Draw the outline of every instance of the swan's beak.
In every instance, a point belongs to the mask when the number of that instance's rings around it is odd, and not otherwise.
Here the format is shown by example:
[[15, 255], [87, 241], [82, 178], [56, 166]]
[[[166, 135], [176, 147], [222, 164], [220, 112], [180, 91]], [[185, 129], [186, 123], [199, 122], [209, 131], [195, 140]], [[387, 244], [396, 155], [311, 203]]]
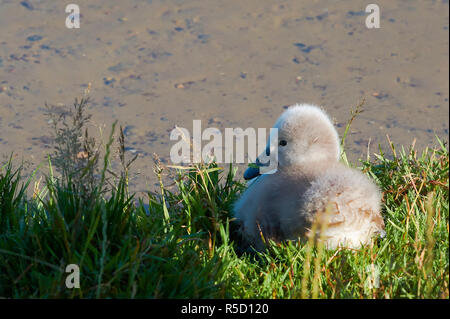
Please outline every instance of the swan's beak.
[[250, 180], [260, 175], [260, 173], [259, 168], [255, 167], [248, 167], [244, 173], [244, 179], [246, 180]]
[[[260, 171], [259, 167], [264, 166], [269, 166], [269, 163], [261, 163], [258, 157], [253, 165], [253, 166], [248, 167], [244, 173], [244, 179], [246, 180], [250, 180], [260, 175]], [[270, 148], [268, 145], [265, 150], [266, 156], [270, 156]]]

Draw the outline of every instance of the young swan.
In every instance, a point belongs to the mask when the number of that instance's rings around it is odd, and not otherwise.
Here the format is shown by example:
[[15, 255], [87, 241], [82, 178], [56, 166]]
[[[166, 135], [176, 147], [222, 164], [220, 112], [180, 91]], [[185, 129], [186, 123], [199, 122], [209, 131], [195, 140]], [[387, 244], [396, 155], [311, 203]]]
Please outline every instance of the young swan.
[[[290, 107], [280, 117], [273, 127], [278, 128], [278, 169], [276, 173], [260, 175], [257, 168], [248, 168], [244, 175], [245, 179], [257, 178], [247, 189], [234, 206], [234, 213], [240, 225], [240, 231], [248, 243], [261, 251], [264, 247], [264, 241], [270, 239], [278, 242], [284, 240], [295, 240], [302, 237], [309, 237], [312, 225], [316, 222], [316, 236], [322, 236], [326, 241], [326, 246], [331, 249], [341, 246], [355, 248], [368, 243], [374, 235], [385, 236], [384, 223], [380, 213], [381, 196], [377, 186], [358, 170], [352, 169], [339, 163], [340, 151], [338, 135], [330, 120], [323, 110], [313, 105], [302, 104]], [[320, 229], [324, 230], [324, 234], [318, 234]]]

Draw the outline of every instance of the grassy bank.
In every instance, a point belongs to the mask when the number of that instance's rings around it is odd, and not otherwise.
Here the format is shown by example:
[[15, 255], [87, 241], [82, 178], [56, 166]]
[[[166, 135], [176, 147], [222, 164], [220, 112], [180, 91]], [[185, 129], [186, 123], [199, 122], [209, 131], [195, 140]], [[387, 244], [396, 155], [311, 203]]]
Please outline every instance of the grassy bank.
[[[342, 249], [326, 250], [308, 243], [292, 242], [281, 244], [271, 243], [264, 254], [241, 250], [230, 211], [233, 203], [244, 188], [232, 168], [227, 174], [215, 164], [178, 169], [174, 187], [169, 188], [164, 185], [162, 177], [169, 169], [156, 160], [155, 173], [161, 182], [160, 192], [140, 199], [128, 192], [127, 178], [133, 159], [125, 154], [123, 135], [118, 128], [118, 156], [122, 171], [111, 172], [112, 153], [117, 145], [112, 131], [104, 145], [97, 145], [82, 128], [89, 119], [82, 112], [87, 101], [82, 100], [75, 103], [70, 120], [53, 118], [56, 148], [45, 169], [46, 179], [39, 183], [32, 177], [24, 179], [20, 167], [11, 161], [3, 164], [0, 171], [0, 297], [67, 298], [102, 298], [107, 297], [130, 298], [441, 298], [449, 298], [449, 155], [446, 146], [437, 140], [437, 147], [428, 149], [418, 155], [412, 146], [405, 150], [392, 149], [393, 157], [388, 158], [381, 152], [360, 162], [360, 168], [383, 189], [383, 216], [385, 220], [387, 237], [359, 250]], [[66, 267], [69, 263], [80, 266], [80, 289], [66, 288]], [[33, 196], [27, 196], [27, 189], [34, 186]]]

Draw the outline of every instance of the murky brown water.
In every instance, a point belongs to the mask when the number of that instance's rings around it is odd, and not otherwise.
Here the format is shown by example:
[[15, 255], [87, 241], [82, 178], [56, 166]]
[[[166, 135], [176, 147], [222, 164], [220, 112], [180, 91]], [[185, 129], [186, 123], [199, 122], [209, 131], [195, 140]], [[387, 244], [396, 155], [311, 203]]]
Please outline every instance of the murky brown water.
[[153, 184], [150, 154], [154, 152], [167, 159], [172, 143], [169, 139], [169, 131], [176, 125], [192, 129], [192, 119], [201, 119], [204, 126], [229, 127], [270, 127], [286, 105], [301, 102], [320, 104], [336, 119], [341, 135], [351, 108], [366, 96], [365, 111], [353, 124], [346, 148], [353, 160], [365, 155], [369, 138], [374, 152], [378, 143], [387, 149], [386, 134], [396, 143], [409, 145], [416, 138], [419, 149], [435, 143], [434, 134], [448, 141], [449, 118], [449, 86], [448, 1], [376, 1], [381, 10], [381, 29], [367, 29], [365, 25], [367, 1], [267, 1], [255, 0], [199, 1], [75, 0], [81, 10], [81, 29], [65, 28], [65, 3], [61, 1], [39, 0], [0, 0], [0, 136], [1, 154], [8, 154], [12, 151], [37, 165], [49, 151], [49, 129], [43, 111], [44, 102], [70, 104], [91, 82], [93, 103], [91, 109], [95, 123], [109, 126], [116, 118], [127, 130], [128, 145], [141, 155], [133, 167], [142, 175], [134, 180], [136, 191]]

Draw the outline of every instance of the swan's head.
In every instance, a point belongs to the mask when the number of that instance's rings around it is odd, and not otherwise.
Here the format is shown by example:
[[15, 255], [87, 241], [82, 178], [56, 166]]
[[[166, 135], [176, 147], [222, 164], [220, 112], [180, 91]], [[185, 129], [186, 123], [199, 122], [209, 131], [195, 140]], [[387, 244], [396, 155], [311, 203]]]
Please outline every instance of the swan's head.
[[[307, 104], [297, 104], [290, 107], [279, 117], [274, 126], [278, 131], [277, 143], [278, 155], [278, 169], [288, 168], [294, 166], [298, 167], [328, 162], [333, 163], [338, 161], [340, 156], [340, 144], [337, 132], [327, 114], [320, 108], [316, 106]], [[250, 179], [260, 174], [258, 168], [249, 168], [244, 175], [244, 179]], [[273, 136], [269, 140], [266, 152], [267, 155], [274, 151], [274, 140], [271, 147], [270, 140]]]
[[337, 132], [328, 116], [323, 110], [316, 106], [305, 104], [297, 104], [287, 109], [279, 118], [273, 127], [278, 128], [278, 159], [279, 167], [302, 165], [326, 161], [335, 162], [339, 160], [340, 152], [340, 144]]

